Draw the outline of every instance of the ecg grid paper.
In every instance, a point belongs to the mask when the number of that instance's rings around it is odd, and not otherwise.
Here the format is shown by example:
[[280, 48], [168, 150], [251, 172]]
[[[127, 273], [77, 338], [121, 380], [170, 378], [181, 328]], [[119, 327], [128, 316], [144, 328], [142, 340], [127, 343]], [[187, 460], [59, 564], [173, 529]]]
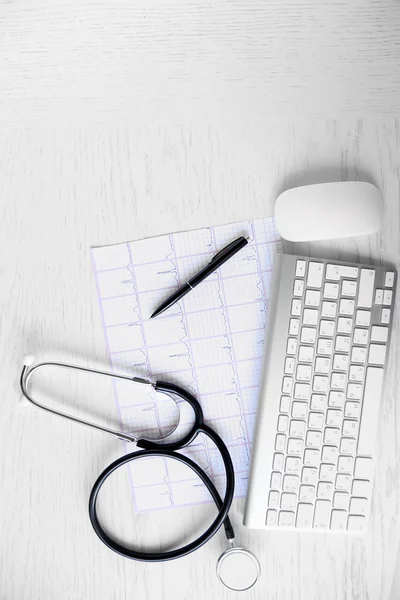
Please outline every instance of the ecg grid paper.
[[[235, 497], [243, 497], [246, 492], [263, 350], [273, 255], [282, 248], [272, 218], [265, 218], [92, 249], [92, 253], [109, 359], [113, 372], [177, 383], [194, 394], [200, 401], [206, 422], [222, 437], [230, 452], [236, 476]], [[188, 467], [172, 459], [150, 458], [129, 463], [135, 507], [138, 512], [195, 504], [212, 501], [207, 489]], [[179, 412], [173, 400], [149, 387], [116, 380], [114, 389], [123, 429], [144, 437], [157, 437], [168, 434], [178, 421]], [[151, 320], [150, 316], [160, 303], [207, 264], [215, 254], [239, 236], [250, 237], [250, 243], [166, 312]], [[225, 489], [224, 466], [218, 450], [207, 436], [200, 434], [190, 446], [180, 451], [198, 463], [211, 478], [223, 497]], [[183, 401], [178, 404], [181, 411], [179, 427], [167, 440], [180, 439], [193, 421], [192, 409]], [[135, 448], [127, 443], [126, 450], [131, 453]]]

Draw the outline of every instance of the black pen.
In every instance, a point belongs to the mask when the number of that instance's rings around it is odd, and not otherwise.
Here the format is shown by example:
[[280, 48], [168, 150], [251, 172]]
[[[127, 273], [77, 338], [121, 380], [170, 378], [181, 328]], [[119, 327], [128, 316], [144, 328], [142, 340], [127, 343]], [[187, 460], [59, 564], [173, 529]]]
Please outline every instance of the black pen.
[[154, 311], [150, 318], [153, 318], [165, 311], [179, 300], [210, 275], [240, 250], [249, 243], [249, 238], [241, 237], [232, 242], [215, 255], [209, 264], [196, 275], [175, 292]]

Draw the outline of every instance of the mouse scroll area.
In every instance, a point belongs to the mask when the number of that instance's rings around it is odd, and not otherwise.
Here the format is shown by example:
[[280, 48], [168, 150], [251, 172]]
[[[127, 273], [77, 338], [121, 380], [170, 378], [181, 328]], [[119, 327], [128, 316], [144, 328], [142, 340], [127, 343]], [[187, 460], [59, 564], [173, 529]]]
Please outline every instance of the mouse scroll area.
[[278, 198], [275, 205], [275, 212], [276, 228], [281, 237], [291, 242], [300, 242], [335, 239], [368, 235], [377, 232], [382, 225], [383, 215], [383, 205], [381, 195], [378, 189], [370, 183], [362, 182], [336, 182], [332, 183], [317, 184], [290, 189], [282, 193]]

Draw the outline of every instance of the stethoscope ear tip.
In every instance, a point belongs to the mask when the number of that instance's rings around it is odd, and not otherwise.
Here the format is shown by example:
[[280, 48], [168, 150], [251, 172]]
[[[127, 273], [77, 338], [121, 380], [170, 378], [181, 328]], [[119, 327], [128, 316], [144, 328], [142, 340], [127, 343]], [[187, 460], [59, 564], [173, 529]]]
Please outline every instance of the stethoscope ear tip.
[[27, 367], [31, 366], [33, 364], [35, 360], [35, 356], [30, 354], [26, 354], [23, 358], [23, 365]]

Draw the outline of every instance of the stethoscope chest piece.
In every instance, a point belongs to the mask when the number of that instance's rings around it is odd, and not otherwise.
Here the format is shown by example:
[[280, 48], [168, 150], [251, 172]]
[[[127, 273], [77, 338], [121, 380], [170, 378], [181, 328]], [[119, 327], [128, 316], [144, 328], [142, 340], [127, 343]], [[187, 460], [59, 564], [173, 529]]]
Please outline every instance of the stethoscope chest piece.
[[224, 586], [233, 591], [246, 591], [255, 585], [258, 580], [261, 573], [261, 568], [258, 559], [250, 552], [244, 548], [236, 547], [230, 547], [219, 557], [216, 569], [218, 578]]

